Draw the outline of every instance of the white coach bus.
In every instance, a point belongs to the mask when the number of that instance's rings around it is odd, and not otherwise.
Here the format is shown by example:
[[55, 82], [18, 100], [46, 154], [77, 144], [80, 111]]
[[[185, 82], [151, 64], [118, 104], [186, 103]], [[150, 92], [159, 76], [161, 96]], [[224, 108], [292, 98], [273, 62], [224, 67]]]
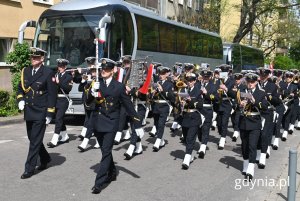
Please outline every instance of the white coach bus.
[[[221, 37], [217, 34], [213, 33], [160, 17], [154, 12], [121, 0], [67, 0], [51, 7], [44, 11], [37, 22], [27, 21], [20, 27], [19, 34], [19, 42], [21, 42], [24, 30], [28, 26], [34, 25], [36, 29], [33, 46], [40, 47], [48, 51], [46, 65], [55, 68], [57, 58], [67, 58], [70, 62], [70, 67], [85, 67], [84, 59], [89, 56], [95, 56], [95, 45], [94, 41], [97, 27], [100, 32], [100, 39], [105, 42], [101, 45], [99, 57], [106, 57], [116, 61], [120, 59], [122, 55], [132, 55], [132, 59], [139, 58], [144, 58], [149, 55], [153, 56], [153, 60], [161, 63], [166, 66], [173, 66], [176, 62], [201, 64], [202, 63], [208, 63], [213, 67], [223, 63], [223, 49]], [[75, 84], [70, 94], [73, 104], [66, 114], [84, 114], [84, 111], [81, 98], [81, 94], [78, 90]]]

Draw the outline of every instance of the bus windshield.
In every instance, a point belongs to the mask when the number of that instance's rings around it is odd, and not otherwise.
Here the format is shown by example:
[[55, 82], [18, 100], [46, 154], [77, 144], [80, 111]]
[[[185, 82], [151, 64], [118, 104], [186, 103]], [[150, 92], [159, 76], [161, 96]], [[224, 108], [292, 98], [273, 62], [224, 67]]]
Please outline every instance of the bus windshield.
[[95, 56], [95, 46], [94, 42], [95, 36], [95, 29], [98, 25], [99, 21], [103, 16], [99, 15], [71, 15], [73, 16], [45, 17], [40, 19], [38, 28], [36, 34], [35, 46], [44, 48], [48, 52], [46, 64], [50, 67], [56, 66], [56, 59], [61, 58], [69, 59], [71, 67], [76, 67], [84, 65], [84, 58], [91, 56]]

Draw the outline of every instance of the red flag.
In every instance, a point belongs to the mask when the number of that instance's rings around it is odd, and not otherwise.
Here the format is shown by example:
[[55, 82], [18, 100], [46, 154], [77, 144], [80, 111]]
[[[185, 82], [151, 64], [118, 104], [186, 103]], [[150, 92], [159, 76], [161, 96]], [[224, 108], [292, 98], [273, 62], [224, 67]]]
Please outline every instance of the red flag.
[[149, 68], [148, 69], [147, 76], [143, 86], [139, 89], [139, 93], [140, 92], [143, 94], [147, 94], [151, 81], [152, 77], [153, 68], [153, 64], [150, 64]]

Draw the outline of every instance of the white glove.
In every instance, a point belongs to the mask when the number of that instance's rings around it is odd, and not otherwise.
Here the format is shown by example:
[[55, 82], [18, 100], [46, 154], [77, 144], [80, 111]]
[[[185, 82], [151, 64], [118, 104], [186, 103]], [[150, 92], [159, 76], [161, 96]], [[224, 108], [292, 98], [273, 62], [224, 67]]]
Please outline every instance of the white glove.
[[26, 101], [22, 100], [18, 103], [18, 106], [19, 110], [24, 110], [25, 102]]
[[46, 117], [46, 125], [47, 125], [51, 122], [52, 118], [53, 117]]
[[99, 96], [99, 92], [97, 92], [93, 90], [92, 89], [91, 94], [92, 96], [96, 98], [100, 97]]
[[100, 83], [98, 82], [94, 82], [92, 89], [94, 91], [98, 90], [99, 88], [100, 90]]

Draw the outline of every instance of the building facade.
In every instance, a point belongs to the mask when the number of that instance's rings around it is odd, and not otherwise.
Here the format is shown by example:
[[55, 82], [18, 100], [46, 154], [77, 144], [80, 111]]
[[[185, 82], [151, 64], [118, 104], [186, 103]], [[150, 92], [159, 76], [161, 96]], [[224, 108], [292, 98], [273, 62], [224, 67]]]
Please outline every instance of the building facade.
[[[0, 22], [1, 26], [0, 33], [0, 90], [11, 90], [11, 75], [9, 71], [9, 66], [5, 62], [5, 58], [8, 52], [12, 51], [13, 48], [17, 41], [19, 27], [24, 21], [29, 20], [37, 20], [41, 13], [52, 5], [56, 3], [61, 2], [61, 0], [0, 0]], [[25, 36], [25, 40], [30, 43], [34, 36], [34, 29], [27, 29]]]

